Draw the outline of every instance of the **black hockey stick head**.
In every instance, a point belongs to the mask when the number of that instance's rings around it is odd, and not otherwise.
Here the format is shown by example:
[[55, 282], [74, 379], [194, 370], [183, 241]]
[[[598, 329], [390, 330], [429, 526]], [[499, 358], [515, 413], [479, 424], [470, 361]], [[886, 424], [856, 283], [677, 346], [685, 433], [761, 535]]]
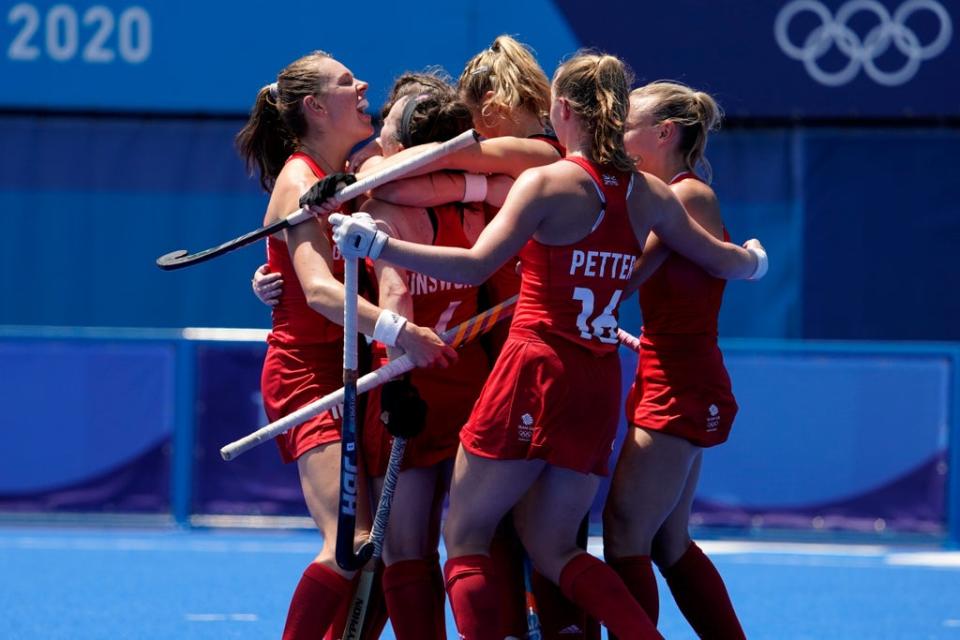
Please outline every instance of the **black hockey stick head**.
[[337, 565], [342, 569], [346, 571], [358, 571], [370, 560], [374, 552], [374, 545], [372, 541], [367, 541], [360, 546], [355, 552], [349, 547], [345, 545], [337, 545], [335, 554]]
[[289, 218], [277, 220], [270, 224], [218, 245], [190, 255], [186, 250], [178, 250], [160, 256], [156, 261], [157, 266], [164, 270], [173, 270], [197, 264], [206, 261], [257, 241], [292, 225]]
[[158, 267], [164, 270], [172, 270], [186, 265], [181, 264], [183, 258], [188, 255], [187, 250], [176, 250], [163, 255], [156, 259], [156, 263]]

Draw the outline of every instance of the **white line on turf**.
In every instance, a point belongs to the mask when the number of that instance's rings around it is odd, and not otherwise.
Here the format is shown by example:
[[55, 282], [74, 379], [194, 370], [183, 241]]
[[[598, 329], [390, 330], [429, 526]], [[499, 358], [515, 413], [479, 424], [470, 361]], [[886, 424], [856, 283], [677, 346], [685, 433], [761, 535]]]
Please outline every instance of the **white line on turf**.
[[[802, 565], [809, 566], [910, 566], [951, 569], [960, 569], [960, 551], [932, 551], [928, 549], [907, 550], [903, 548], [883, 545], [772, 542], [763, 541], [733, 541], [705, 540], [697, 543], [710, 556], [739, 556], [730, 560], [741, 563]], [[602, 557], [602, 540], [598, 537], [591, 537], [587, 551], [598, 557]]]
[[220, 622], [228, 620], [242, 622], [254, 622], [258, 620], [258, 615], [250, 613], [233, 613], [229, 614], [215, 613], [189, 613], [185, 615], [185, 619], [190, 622]]

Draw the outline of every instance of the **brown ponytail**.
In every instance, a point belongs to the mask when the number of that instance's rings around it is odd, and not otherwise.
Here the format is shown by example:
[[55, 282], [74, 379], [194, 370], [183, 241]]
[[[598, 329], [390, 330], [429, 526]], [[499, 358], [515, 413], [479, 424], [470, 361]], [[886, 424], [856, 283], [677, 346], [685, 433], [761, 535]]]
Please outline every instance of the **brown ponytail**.
[[236, 137], [235, 144], [251, 175], [257, 171], [262, 188], [269, 194], [287, 158], [296, 150], [299, 138], [306, 134], [306, 120], [302, 111], [303, 98], [321, 92], [325, 79], [315, 63], [331, 55], [321, 51], [315, 51], [291, 63], [279, 75], [276, 83], [263, 87], [259, 91], [247, 122]]
[[589, 52], [580, 52], [557, 69], [554, 78], [555, 97], [565, 97], [571, 108], [581, 119], [590, 136], [589, 156], [591, 160], [624, 171], [635, 171], [635, 165], [624, 149], [624, 132], [629, 106], [629, 86], [632, 81], [632, 74], [625, 64], [614, 56]]

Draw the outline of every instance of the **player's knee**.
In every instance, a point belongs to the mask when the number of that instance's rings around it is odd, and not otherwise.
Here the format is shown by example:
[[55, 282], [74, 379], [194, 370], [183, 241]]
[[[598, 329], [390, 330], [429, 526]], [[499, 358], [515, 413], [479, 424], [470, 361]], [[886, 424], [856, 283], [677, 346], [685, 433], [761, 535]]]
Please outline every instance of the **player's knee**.
[[454, 550], [458, 550], [458, 555], [469, 553], [488, 553], [490, 544], [494, 531], [482, 523], [466, 518], [448, 518], [443, 529], [443, 539], [449, 554]]
[[653, 541], [650, 555], [655, 564], [662, 570], [667, 569], [675, 564], [686, 552], [692, 541], [687, 531], [672, 531], [665, 529], [660, 531]]
[[612, 552], [615, 557], [627, 555], [647, 554], [653, 541], [657, 527], [655, 523], [649, 522], [637, 510], [619, 509], [611, 506], [608, 501], [603, 513], [603, 529], [604, 547]]
[[559, 585], [559, 577], [563, 569], [570, 560], [585, 552], [575, 544], [553, 544], [525, 546], [534, 565], [540, 573], [555, 583]]
[[407, 560], [427, 558], [433, 550], [427, 548], [430, 546], [426, 538], [426, 531], [415, 531], [402, 535], [388, 536], [384, 544], [383, 554], [384, 560], [387, 564]]

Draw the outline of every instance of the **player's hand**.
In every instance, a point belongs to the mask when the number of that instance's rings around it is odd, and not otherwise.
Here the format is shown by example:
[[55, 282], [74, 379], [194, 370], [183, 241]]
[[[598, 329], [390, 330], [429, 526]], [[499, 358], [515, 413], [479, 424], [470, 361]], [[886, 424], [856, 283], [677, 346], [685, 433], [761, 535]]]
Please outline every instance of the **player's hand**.
[[383, 385], [381, 393], [381, 411], [380, 418], [388, 432], [395, 437], [408, 438], [414, 437], [424, 430], [428, 406], [421, 397], [416, 387], [411, 383], [409, 373], [397, 379], [390, 381]]
[[278, 272], [270, 272], [268, 264], [263, 264], [255, 270], [251, 283], [252, 288], [254, 293], [261, 302], [269, 306], [274, 306], [278, 304], [282, 291], [283, 284], [282, 275]]
[[417, 367], [437, 366], [444, 368], [457, 361], [458, 357], [457, 352], [443, 341], [434, 331], [419, 326], [407, 320], [397, 339], [397, 344]]
[[310, 187], [299, 199], [299, 205], [302, 207], [314, 207], [318, 206], [334, 197], [338, 191], [347, 186], [356, 182], [356, 176], [351, 173], [332, 173], [323, 178]]
[[342, 254], [349, 258], [364, 258], [369, 257], [374, 260], [378, 258], [389, 237], [385, 232], [378, 230], [371, 216], [364, 212], [359, 212], [350, 216], [342, 214], [332, 214], [327, 218], [333, 229], [333, 239], [339, 247]]
[[509, 192], [515, 180], [511, 176], [504, 174], [492, 174], [487, 177], [487, 192], [485, 202], [490, 205], [497, 208], [502, 207]]

